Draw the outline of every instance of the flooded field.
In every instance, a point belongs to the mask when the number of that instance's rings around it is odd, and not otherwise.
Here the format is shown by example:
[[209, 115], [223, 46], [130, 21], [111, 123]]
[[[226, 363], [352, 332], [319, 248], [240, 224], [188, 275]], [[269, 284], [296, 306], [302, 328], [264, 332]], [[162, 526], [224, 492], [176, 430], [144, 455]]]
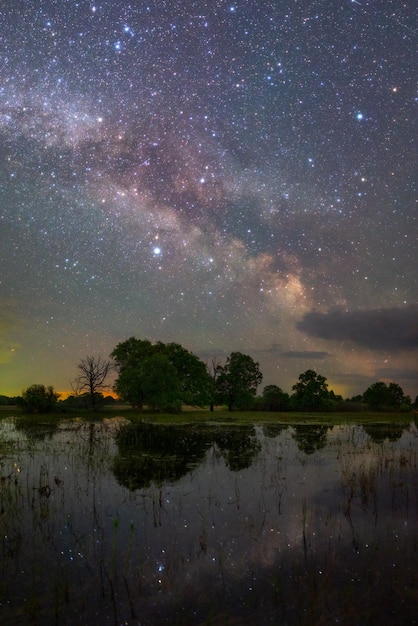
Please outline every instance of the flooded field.
[[161, 426], [149, 424], [130, 425], [118, 418], [92, 423], [72, 419], [34, 425], [30, 417], [0, 420], [0, 624], [134, 625], [173, 624], [243, 625], [418, 624], [418, 431], [414, 423], [407, 427], [380, 425], [301, 425], [237, 426], [201, 425]]

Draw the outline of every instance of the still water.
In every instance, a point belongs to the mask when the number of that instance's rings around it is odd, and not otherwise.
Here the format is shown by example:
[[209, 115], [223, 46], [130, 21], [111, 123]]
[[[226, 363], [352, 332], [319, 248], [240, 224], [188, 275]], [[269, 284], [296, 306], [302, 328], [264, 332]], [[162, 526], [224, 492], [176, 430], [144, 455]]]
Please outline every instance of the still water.
[[245, 625], [418, 624], [418, 432], [415, 426], [347, 425], [193, 426], [126, 425], [121, 417], [94, 424], [75, 419], [35, 426], [28, 418], [13, 418], [0, 421], [0, 624], [134, 625], [177, 624]]

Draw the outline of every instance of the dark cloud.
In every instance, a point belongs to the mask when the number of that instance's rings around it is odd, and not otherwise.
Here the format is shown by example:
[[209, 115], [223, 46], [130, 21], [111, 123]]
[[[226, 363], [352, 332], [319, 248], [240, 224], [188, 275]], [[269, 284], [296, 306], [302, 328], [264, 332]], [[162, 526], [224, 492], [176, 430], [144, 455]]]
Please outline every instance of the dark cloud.
[[282, 349], [282, 345], [278, 343], [273, 343], [268, 346], [268, 347], [258, 350], [258, 352], [269, 353], [274, 353], [274, 354], [278, 353]]
[[[301, 343], [295, 322], [319, 303], [325, 312], [343, 301], [348, 309], [398, 307], [405, 301], [418, 303], [415, 171], [411, 140], [415, 135], [413, 76], [415, 33], [409, 28], [387, 30], [395, 22], [388, 1], [378, 13], [355, 3], [344, 11], [307, 0], [289, 3], [284, 20], [280, 2], [242, 2], [236, 11], [223, 2], [130, 2], [103, 0], [99, 3], [46, 0], [39, 2], [5, 2], [9, 10], [0, 11], [2, 46], [0, 117], [0, 392], [16, 396], [23, 387], [39, 381], [68, 391], [68, 362], [75, 363], [86, 353], [110, 352], [119, 341], [131, 336], [180, 343], [209, 362], [214, 358], [223, 361], [232, 350], [247, 353], [258, 359], [267, 383], [278, 383], [290, 390], [305, 363], [325, 365], [331, 382], [342, 371], [354, 370], [353, 393], [369, 386], [356, 376], [385, 365], [378, 355], [349, 354], [343, 341], [334, 342], [326, 353], [322, 339]], [[305, 332], [321, 337], [350, 339], [362, 345], [403, 347], [417, 344], [400, 312], [394, 312], [386, 327], [379, 314], [308, 316], [301, 322]], [[387, 366], [413, 369], [415, 353], [392, 352]], [[361, 82], [371, 75], [370, 59], [388, 72], [377, 72], [364, 90]], [[368, 41], [365, 55], [353, 50], [353, 41]], [[416, 393], [413, 379], [398, 381], [411, 395]], [[411, 4], [402, 14], [405, 24], [415, 19]], [[14, 306], [11, 314], [3, 309], [6, 299]], [[303, 41], [307, 51], [302, 54], [296, 41]]]
[[395, 367], [391, 367], [387, 368], [380, 368], [376, 370], [376, 375], [380, 378], [390, 379], [394, 381], [401, 380], [405, 380], [416, 381], [418, 386], [418, 369], [399, 368]]
[[377, 350], [388, 350], [393, 351], [414, 349], [418, 347], [418, 303], [400, 308], [393, 308], [355, 311], [350, 312], [339, 310], [333, 310], [327, 313], [312, 312], [305, 314], [304, 318], [297, 324], [297, 328], [310, 336], [335, 341], [350, 341], [362, 347]]
[[329, 353], [324, 351], [287, 351], [279, 354], [287, 358], [302, 359], [311, 359], [322, 360], [331, 356], [333, 356]]

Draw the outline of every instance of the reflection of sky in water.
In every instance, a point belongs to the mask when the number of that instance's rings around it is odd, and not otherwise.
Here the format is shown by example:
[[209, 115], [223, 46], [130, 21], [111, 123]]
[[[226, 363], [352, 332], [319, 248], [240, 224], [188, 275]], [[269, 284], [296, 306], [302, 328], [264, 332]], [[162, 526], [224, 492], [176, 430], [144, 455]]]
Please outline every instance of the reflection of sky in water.
[[[417, 458], [418, 440], [415, 426], [397, 434], [398, 440], [375, 443], [362, 427], [340, 426], [310, 435], [307, 429], [284, 428], [278, 435], [267, 437], [262, 427], [255, 428], [261, 445], [250, 467], [234, 472], [227, 467], [227, 455], [216, 446], [208, 447], [202, 463], [175, 482], [132, 491], [120, 485], [110, 469], [118, 451], [111, 428], [83, 423], [62, 425], [54, 432], [37, 439], [27, 430], [20, 430], [20, 442], [16, 447], [16, 434], [7, 421], [0, 422], [2, 571], [1, 598], [13, 623], [24, 623], [28, 615], [39, 616], [47, 623], [56, 610], [72, 623], [82, 615], [87, 624], [115, 618], [116, 623], [152, 624], [154, 619], [184, 619], [183, 623], [199, 623], [211, 610], [220, 624], [224, 613], [251, 620], [242, 623], [273, 623], [278, 615], [292, 623], [311, 623], [312, 611], [327, 611], [328, 618], [349, 624], [349, 611], [340, 593], [366, 593], [373, 605], [389, 579], [401, 575], [418, 583], [415, 572], [418, 532]], [[327, 606], [321, 607], [321, 588], [327, 597]], [[408, 602], [399, 610], [408, 617]], [[409, 597], [403, 582], [402, 594]], [[23, 614], [15, 608], [24, 606]]]

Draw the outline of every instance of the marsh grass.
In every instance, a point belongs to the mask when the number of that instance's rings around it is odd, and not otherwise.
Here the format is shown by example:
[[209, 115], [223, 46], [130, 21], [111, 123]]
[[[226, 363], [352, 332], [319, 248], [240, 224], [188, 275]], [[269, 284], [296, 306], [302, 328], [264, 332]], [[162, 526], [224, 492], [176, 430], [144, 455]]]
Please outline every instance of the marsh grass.
[[[216, 411], [217, 422], [209, 412], [195, 412], [205, 416], [203, 429], [185, 412], [186, 428], [168, 429], [179, 416], [147, 415], [156, 428], [125, 430], [126, 424], [107, 411], [95, 421], [66, 417], [51, 429], [44, 427], [49, 417], [33, 416], [34, 423], [0, 422], [0, 529], [0, 596], [2, 625], [99, 623], [151, 625], [157, 623], [191, 625], [284, 624], [292, 626], [414, 623], [418, 610], [418, 573], [416, 567], [418, 536], [417, 428], [408, 422], [404, 430], [384, 428], [332, 423], [324, 430], [316, 428], [322, 416], [303, 417], [303, 430], [279, 421], [290, 414], [277, 414], [257, 423], [258, 445], [249, 463], [242, 435], [261, 413], [231, 414], [236, 421], [222, 421], [229, 412]], [[132, 475], [139, 459], [157, 452], [161, 467], [144, 482], [120, 483], [113, 464], [116, 458]], [[175, 450], [195, 454], [193, 434], [200, 436], [204, 450], [197, 464], [185, 465], [181, 473], [170, 471]], [[38, 436], [32, 433], [38, 418], [40, 426]], [[236, 463], [243, 451], [245, 463]], [[183, 441], [179, 449], [174, 433]], [[156, 427], [162, 417], [165, 428]]]
[[3, 418], [12, 417], [18, 417], [22, 423], [28, 427], [50, 429], [61, 420], [79, 418], [87, 422], [97, 422], [107, 418], [122, 417], [133, 423], [145, 422], [159, 424], [215, 423], [220, 424], [288, 424], [313, 425], [356, 424], [361, 425], [369, 423], [376, 427], [378, 424], [392, 426], [407, 427], [413, 420], [417, 420], [417, 415], [413, 413], [393, 413], [364, 411], [359, 413], [341, 412], [324, 413], [316, 412], [279, 412], [257, 411], [229, 411], [219, 406], [212, 412], [207, 408], [201, 408], [184, 407], [181, 413], [171, 413], [143, 411], [134, 411], [129, 405], [119, 405], [105, 408], [97, 411], [73, 409], [44, 415], [30, 414], [24, 414], [18, 407], [0, 407], [0, 422]]

